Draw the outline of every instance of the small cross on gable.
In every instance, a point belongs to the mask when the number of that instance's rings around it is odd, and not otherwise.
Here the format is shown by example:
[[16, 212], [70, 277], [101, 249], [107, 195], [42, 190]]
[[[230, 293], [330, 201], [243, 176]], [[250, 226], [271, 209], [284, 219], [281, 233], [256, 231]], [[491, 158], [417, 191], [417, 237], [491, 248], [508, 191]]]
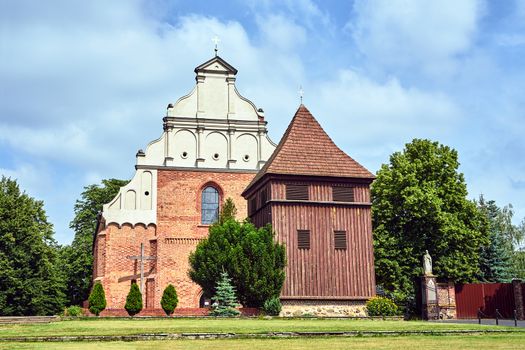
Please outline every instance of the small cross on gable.
[[212, 38], [212, 41], [215, 45], [215, 56], [219, 55], [218, 54], [218, 43], [220, 42], [220, 38], [216, 35]]

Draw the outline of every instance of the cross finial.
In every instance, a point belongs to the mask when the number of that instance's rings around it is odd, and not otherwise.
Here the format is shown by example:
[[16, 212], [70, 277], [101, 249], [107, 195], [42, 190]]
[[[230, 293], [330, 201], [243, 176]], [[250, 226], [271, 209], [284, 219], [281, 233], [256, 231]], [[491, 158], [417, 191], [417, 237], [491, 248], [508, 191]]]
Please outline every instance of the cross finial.
[[300, 96], [300, 101], [302, 105], [303, 99], [304, 91], [302, 87], [301, 85], [298, 92]]
[[219, 55], [218, 54], [218, 43], [220, 42], [220, 38], [216, 35], [212, 38], [212, 42], [214, 42], [215, 46], [214, 52], [215, 50], [215, 56]]

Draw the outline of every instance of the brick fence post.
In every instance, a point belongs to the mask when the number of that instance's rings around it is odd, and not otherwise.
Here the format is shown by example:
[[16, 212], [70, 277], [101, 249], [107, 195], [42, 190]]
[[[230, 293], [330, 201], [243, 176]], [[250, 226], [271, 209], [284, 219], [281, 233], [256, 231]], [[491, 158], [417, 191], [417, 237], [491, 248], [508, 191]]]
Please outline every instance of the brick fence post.
[[513, 279], [512, 282], [513, 292], [517, 317], [520, 320], [525, 320], [524, 313], [523, 296], [521, 283], [523, 282], [519, 279]]

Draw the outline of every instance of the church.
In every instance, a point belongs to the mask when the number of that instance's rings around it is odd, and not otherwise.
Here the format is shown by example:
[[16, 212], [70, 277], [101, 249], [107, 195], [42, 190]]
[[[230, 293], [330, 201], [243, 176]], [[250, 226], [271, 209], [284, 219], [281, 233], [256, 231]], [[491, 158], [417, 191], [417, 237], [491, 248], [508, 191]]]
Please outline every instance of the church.
[[375, 294], [375, 285], [371, 221], [370, 185], [374, 178], [371, 173], [337, 147], [305, 106], [301, 104], [278, 146], [268, 136], [264, 111], [239, 93], [235, 85], [237, 70], [222, 58], [216, 56], [195, 68], [196, 84], [189, 94], [168, 105], [163, 121], [163, 134], [136, 154], [135, 175], [104, 208], [99, 216], [93, 244], [94, 263], [92, 280], [101, 282], [105, 290], [107, 303], [106, 314], [119, 314], [123, 309], [132, 282], [140, 285], [146, 312], [161, 314], [160, 300], [164, 289], [169, 283], [175, 285], [179, 300], [177, 310], [200, 315], [208, 304], [199, 286], [188, 277], [188, 256], [208, 234], [209, 226], [216, 221], [225, 198], [232, 198], [237, 208], [239, 220], [248, 217], [257, 226], [272, 223], [278, 241], [285, 244], [287, 257], [286, 278], [281, 295], [284, 315], [316, 314], [323, 315], [364, 315], [364, 303]]

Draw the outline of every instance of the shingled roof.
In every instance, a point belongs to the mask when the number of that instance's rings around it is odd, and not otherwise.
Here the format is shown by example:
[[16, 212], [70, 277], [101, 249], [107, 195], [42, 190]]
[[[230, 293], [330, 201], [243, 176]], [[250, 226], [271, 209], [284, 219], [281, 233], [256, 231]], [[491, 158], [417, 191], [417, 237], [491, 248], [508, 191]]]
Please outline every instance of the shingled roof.
[[374, 175], [336, 146], [307, 108], [301, 104], [276, 149], [270, 158], [244, 191], [245, 192], [267, 174], [301, 175], [310, 176], [337, 177], [375, 179]]

